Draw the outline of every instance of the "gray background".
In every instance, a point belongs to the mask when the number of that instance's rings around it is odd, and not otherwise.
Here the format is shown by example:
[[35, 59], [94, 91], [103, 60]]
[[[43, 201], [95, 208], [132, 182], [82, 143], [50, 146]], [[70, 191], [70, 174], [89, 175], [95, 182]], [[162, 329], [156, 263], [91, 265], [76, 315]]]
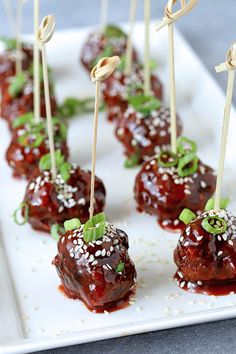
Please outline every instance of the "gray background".
[[[165, 354], [204, 353], [236, 353], [236, 341], [235, 332], [236, 320], [228, 320], [219, 322], [157, 332], [128, 337], [71, 347], [56, 349], [41, 353], [50, 354], [99, 353], [161, 353]], [[215, 74], [214, 65], [224, 61], [225, 55], [230, 45], [236, 38], [236, 0], [199, 0], [199, 5], [195, 8], [194, 13], [182, 19], [178, 26], [192, 46], [219, 83], [225, 90], [226, 74]], [[99, 0], [41, 0], [41, 12], [42, 16], [53, 12], [57, 18], [57, 28], [61, 29], [71, 27], [93, 25], [99, 23]], [[111, 22], [127, 21], [128, 16], [129, 0], [110, 0], [110, 9], [109, 18]], [[32, 31], [32, 0], [28, 0], [24, 9], [24, 21], [23, 28], [24, 32]], [[154, 19], [162, 16], [166, 1], [156, 0], [152, 2], [152, 18]], [[7, 34], [8, 28], [4, 14], [2, 3], [0, 1], [0, 34]], [[143, 1], [139, 0], [138, 19], [142, 19], [143, 13], [142, 5]], [[236, 104], [236, 93], [233, 100]]]

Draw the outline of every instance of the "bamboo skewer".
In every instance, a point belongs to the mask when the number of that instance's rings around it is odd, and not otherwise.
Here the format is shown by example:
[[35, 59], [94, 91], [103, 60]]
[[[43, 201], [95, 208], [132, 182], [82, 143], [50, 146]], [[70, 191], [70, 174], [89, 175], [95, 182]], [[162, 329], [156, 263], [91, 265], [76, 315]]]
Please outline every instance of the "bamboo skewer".
[[136, 15], [137, 4], [137, 0], [130, 0], [130, 4], [129, 23], [129, 32], [127, 40], [126, 51], [125, 70], [125, 74], [127, 75], [131, 72], [132, 62], [132, 57], [133, 53], [132, 46], [132, 38], [135, 21]]
[[220, 208], [220, 203], [222, 186], [224, 170], [225, 158], [227, 143], [228, 132], [229, 126], [230, 114], [232, 103], [234, 84], [235, 80], [236, 58], [236, 41], [232, 46], [229, 52], [228, 51], [226, 62], [216, 67], [216, 72], [228, 71], [228, 82], [227, 87], [226, 100], [224, 112], [223, 126], [222, 130], [221, 145], [219, 160], [218, 170], [217, 175], [217, 179], [215, 195], [214, 204], [214, 210], [219, 212]]
[[40, 54], [39, 45], [37, 39], [37, 35], [39, 24], [39, 0], [34, 0], [34, 37], [35, 35], [34, 42], [34, 119], [37, 124], [40, 120]]
[[16, 75], [17, 75], [21, 74], [22, 70], [22, 49], [21, 34], [22, 20], [22, 16], [23, 0], [17, 0], [17, 15], [16, 34]]
[[99, 0], [101, 1], [100, 16], [100, 24], [102, 32], [103, 32], [107, 25], [108, 19], [108, 12], [109, 0]]
[[99, 107], [100, 93], [100, 83], [111, 75], [120, 63], [120, 59], [117, 55], [112, 57], [105, 57], [100, 59], [97, 64], [92, 70], [90, 76], [92, 82], [95, 82], [95, 99], [94, 116], [93, 131], [92, 154], [92, 166], [91, 173], [90, 196], [90, 218], [92, 218], [94, 214], [94, 204], [95, 182], [95, 178], [96, 158], [97, 146], [98, 124]]
[[144, 94], [148, 96], [148, 94], [149, 96], [151, 91], [150, 74], [150, 64], [149, 66], [150, 58], [150, 0], [144, 0], [144, 8], [145, 28], [145, 43], [144, 62]]
[[181, 8], [177, 11], [173, 13], [173, 7], [177, 0], [169, 0], [165, 9], [165, 15], [160, 24], [156, 28], [157, 32], [166, 26], [168, 26], [169, 50], [169, 77], [170, 97], [170, 101], [171, 129], [171, 150], [175, 155], [177, 151], [177, 133], [176, 110], [176, 92], [175, 73], [175, 69], [174, 46], [174, 27], [173, 23], [181, 17], [191, 11], [193, 7], [197, 4], [198, 0], [188, 0], [186, 3], [186, 0], [180, 0], [181, 4]]
[[37, 38], [41, 46], [42, 58], [43, 70], [44, 88], [45, 100], [46, 110], [47, 122], [47, 126], [49, 141], [49, 145], [51, 161], [51, 171], [52, 177], [55, 181], [57, 174], [56, 161], [55, 154], [54, 135], [53, 128], [51, 108], [50, 95], [48, 75], [48, 68], [46, 55], [45, 44], [50, 41], [53, 35], [55, 27], [55, 18], [51, 15], [47, 15], [43, 20], [37, 33]]
[[176, 93], [175, 74], [175, 70], [174, 49], [174, 31], [173, 24], [169, 24], [168, 26], [169, 38], [169, 75], [170, 97], [170, 104], [171, 126], [171, 150], [175, 155], [177, 151], [177, 133], [176, 112]]

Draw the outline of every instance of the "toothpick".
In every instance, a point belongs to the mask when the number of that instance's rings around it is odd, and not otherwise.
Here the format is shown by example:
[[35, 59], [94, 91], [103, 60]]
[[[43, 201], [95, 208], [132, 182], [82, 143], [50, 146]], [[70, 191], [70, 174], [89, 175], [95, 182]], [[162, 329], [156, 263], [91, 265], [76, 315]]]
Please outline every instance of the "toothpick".
[[15, 34], [15, 20], [13, 15], [12, 6], [11, 0], [4, 0], [4, 6], [6, 15], [8, 22], [9, 27], [11, 35], [14, 36]]
[[37, 39], [37, 35], [39, 24], [39, 0], [34, 0], [34, 37], [35, 35], [34, 44], [34, 119], [37, 124], [40, 120], [40, 56], [39, 45]]
[[94, 116], [93, 131], [92, 154], [92, 160], [91, 179], [90, 202], [90, 218], [92, 218], [94, 213], [94, 205], [95, 183], [95, 178], [96, 158], [97, 144], [98, 122], [99, 107], [100, 95], [100, 83], [111, 75], [120, 63], [120, 59], [117, 55], [112, 57], [105, 57], [100, 59], [97, 64], [92, 70], [90, 75], [92, 82], [95, 82], [95, 97]]
[[137, 0], [130, 0], [130, 4], [129, 23], [129, 30], [126, 47], [126, 51], [125, 70], [125, 74], [127, 75], [131, 72], [132, 62], [132, 57], [133, 53], [132, 46], [132, 38], [135, 21], [136, 16]]
[[99, 106], [100, 98], [100, 81], [96, 81], [95, 88], [95, 98], [94, 117], [93, 134], [92, 155], [92, 159], [91, 180], [90, 201], [90, 218], [92, 218], [94, 213], [94, 203], [95, 183], [95, 178], [96, 158], [97, 141], [98, 121]]
[[52, 118], [51, 108], [50, 95], [49, 87], [48, 72], [48, 67], [47, 62], [45, 45], [51, 38], [54, 32], [55, 24], [55, 20], [54, 16], [50, 15], [44, 18], [39, 29], [37, 33], [37, 39], [41, 45], [42, 59], [43, 70], [44, 88], [45, 100], [46, 110], [47, 122], [47, 126], [49, 141], [49, 145], [51, 161], [51, 169], [52, 179], [56, 179], [57, 174], [56, 163], [55, 153], [54, 136]]
[[150, 0], [144, 0], [144, 7], [145, 27], [145, 44], [144, 63], [144, 94], [146, 95], [150, 95], [151, 90], [150, 75], [150, 67], [149, 63], [150, 59], [150, 33]]
[[169, 74], [170, 96], [170, 103], [171, 125], [171, 150], [175, 155], [177, 151], [177, 134], [176, 113], [176, 93], [175, 74], [175, 70], [174, 49], [174, 30], [173, 25], [172, 23], [168, 25], [169, 41]]
[[176, 21], [184, 15], [189, 13], [194, 7], [198, 2], [198, 0], [180, 0], [181, 5], [180, 9], [175, 12], [174, 13], [173, 8], [177, 0], [168, 0], [167, 7], [166, 5], [164, 18], [163, 18], [161, 23], [156, 27], [156, 31], [160, 30], [166, 26], [168, 26], [169, 46], [169, 75], [170, 97], [170, 102], [171, 124], [171, 151], [176, 155], [177, 148], [176, 144], [177, 138], [177, 134], [176, 111], [176, 95], [175, 72], [174, 47], [174, 22]]
[[219, 161], [216, 187], [214, 203], [214, 210], [219, 212], [220, 208], [220, 203], [222, 186], [224, 170], [225, 158], [227, 143], [228, 132], [229, 124], [230, 114], [232, 103], [233, 94], [235, 77], [235, 72], [236, 64], [235, 66], [236, 54], [236, 44], [235, 42], [228, 53], [226, 63], [222, 64], [216, 68], [216, 72], [220, 72], [223, 71], [228, 70], [228, 82], [227, 87], [226, 100], [224, 112], [223, 126], [222, 130], [221, 145]]
[[101, 1], [100, 16], [100, 23], [102, 32], [103, 32], [107, 25], [108, 17], [108, 12], [109, 0], [99, 0]]
[[21, 35], [22, 17], [23, 0], [17, 0], [17, 15], [16, 34], [16, 75], [17, 75], [21, 74], [22, 70], [22, 50]]

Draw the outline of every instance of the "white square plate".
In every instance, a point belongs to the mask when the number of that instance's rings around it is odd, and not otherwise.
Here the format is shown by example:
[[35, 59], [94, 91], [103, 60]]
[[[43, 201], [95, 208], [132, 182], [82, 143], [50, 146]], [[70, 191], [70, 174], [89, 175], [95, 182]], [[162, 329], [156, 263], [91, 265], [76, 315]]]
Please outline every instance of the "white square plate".
[[[130, 254], [135, 262], [138, 274], [138, 286], [134, 304], [125, 309], [109, 314], [94, 314], [88, 311], [82, 303], [65, 298], [58, 290], [59, 280], [51, 262], [57, 251], [55, 241], [46, 235], [33, 231], [29, 225], [20, 227], [13, 223], [12, 213], [23, 198], [26, 182], [14, 180], [4, 158], [10, 137], [5, 121], [0, 122], [1, 139], [0, 150], [1, 191], [0, 206], [1, 233], [0, 244], [0, 353], [22, 353], [143, 332], [234, 317], [236, 313], [236, 296], [209, 297], [185, 292], [177, 287], [172, 278], [176, 268], [171, 254], [177, 243], [178, 235], [170, 234], [160, 229], [154, 217], [136, 212], [133, 194], [133, 185], [138, 169], [128, 170], [123, 168], [124, 159], [121, 147], [113, 135], [114, 126], [108, 123], [102, 113], [100, 117], [97, 162], [97, 174], [104, 181], [107, 191], [106, 212], [110, 221], [127, 232], [130, 238]], [[221, 90], [181, 35], [175, 31], [177, 96], [178, 111], [184, 123], [184, 132], [198, 142], [200, 157], [205, 157], [203, 161], [216, 167], [218, 158], [220, 133], [221, 129], [225, 97]], [[74, 29], [56, 33], [48, 48], [49, 62], [53, 69], [57, 94], [60, 101], [67, 96], [76, 96], [85, 97], [94, 95], [94, 86], [90, 83], [88, 75], [79, 64], [79, 56], [80, 48], [91, 28], [80, 30]], [[90, 168], [91, 158], [92, 114], [71, 119], [69, 133], [69, 145], [71, 149], [71, 159], [86, 168]], [[236, 115], [232, 108], [225, 176], [225, 194], [236, 200], [234, 187], [236, 178], [235, 155], [229, 152], [236, 151]], [[166, 93], [168, 89], [167, 42], [167, 31], [164, 30], [157, 34], [153, 23], [151, 30], [151, 40], [152, 56], [159, 63], [158, 74], [164, 82]], [[137, 49], [141, 54], [144, 34], [143, 24], [137, 24], [134, 39]], [[235, 211], [236, 204], [232, 202], [232, 210]], [[218, 64], [212, 57], [212, 65]]]

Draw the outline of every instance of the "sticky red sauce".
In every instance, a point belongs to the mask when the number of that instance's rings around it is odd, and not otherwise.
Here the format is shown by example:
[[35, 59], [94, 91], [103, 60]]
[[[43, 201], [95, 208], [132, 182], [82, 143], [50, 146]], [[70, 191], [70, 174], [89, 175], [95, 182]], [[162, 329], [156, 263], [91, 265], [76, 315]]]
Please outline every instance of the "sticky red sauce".
[[174, 277], [179, 287], [190, 292], [212, 295], [225, 295], [236, 291], [236, 241], [235, 236], [236, 218], [228, 211], [223, 215], [229, 215], [226, 220], [227, 224], [227, 229], [224, 234], [217, 235], [208, 233], [201, 225], [207, 214], [203, 214], [189, 224], [182, 233], [174, 253], [174, 260], [178, 269]]
[[71, 298], [69, 299], [80, 301], [84, 304], [89, 311], [94, 313], [101, 314], [99, 313], [103, 314], [105, 311], [110, 313], [124, 309], [130, 306], [130, 301], [135, 295], [135, 289], [134, 289], [127, 293], [127, 295], [115, 305], [107, 307], [100, 309], [95, 309], [91, 307], [89, 307], [87, 303], [82, 301], [82, 300], [77, 297], [71, 295], [67, 292], [66, 291], [62, 283], [58, 286], [58, 290], [67, 298]]
[[[195, 282], [190, 282], [189, 286], [188, 288], [185, 284], [182, 288], [184, 290], [191, 293], [196, 293], [206, 295], [223, 296], [228, 295], [234, 293], [236, 294], [236, 281], [232, 282], [225, 282], [212, 284], [208, 283], [200, 285], [199, 285]], [[179, 277], [177, 272], [173, 278], [181, 282], [184, 280]]]
[[[183, 209], [187, 208], [196, 213], [203, 210], [208, 200], [214, 192], [215, 188], [216, 178], [211, 168], [205, 165], [200, 160], [197, 172], [194, 176], [188, 176], [192, 179], [191, 183], [186, 180], [183, 184], [177, 183], [174, 177], [158, 166], [157, 158], [156, 157], [144, 163], [135, 180], [134, 192], [138, 210], [156, 216], [159, 224], [164, 229], [168, 231], [178, 232], [184, 229], [185, 225], [179, 220], [179, 216]], [[204, 172], [202, 175], [201, 171], [204, 167]], [[176, 180], [179, 180], [178, 175]], [[186, 189], [188, 193], [186, 195]]]
[[[108, 109], [108, 121], [115, 121], [122, 118], [123, 114], [128, 107], [127, 92], [130, 91], [128, 95], [134, 96], [143, 94], [143, 87], [142, 89], [144, 78], [143, 73], [143, 69], [138, 65], [133, 66], [133, 70], [129, 75], [125, 74], [122, 70], [117, 70], [107, 79], [102, 83], [101, 87], [103, 95], [104, 101]], [[157, 76], [151, 74], [151, 88], [154, 96], [162, 101], [163, 95], [163, 88], [161, 83]]]
[[[71, 299], [77, 299], [83, 302], [89, 310], [98, 313], [102, 313], [105, 311], [112, 312], [128, 306], [131, 299], [135, 292], [135, 284], [136, 272], [135, 267], [128, 253], [128, 237], [126, 233], [121, 230], [113, 228], [106, 231], [105, 236], [97, 244], [96, 241], [88, 243], [84, 242], [81, 237], [82, 233], [79, 234], [74, 231], [68, 231], [65, 235], [61, 237], [58, 243], [58, 253], [52, 262], [55, 267], [62, 284], [58, 287], [64, 294]], [[122, 272], [117, 273], [116, 268], [121, 261], [124, 265]]]
[[[45, 171], [31, 179], [27, 186], [24, 201], [27, 205], [29, 210], [28, 217], [28, 221], [35, 230], [42, 231], [50, 233], [50, 229], [51, 225], [56, 224], [63, 226], [65, 220], [68, 220], [74, 218], [79, 218], [83, 224], [89, 219], [90, 191], [90, 185], [91, 173], [76, 167], [72, 171], [69, 179], [66, 184], [64, 182], [53, 183], [49, 171]], [[96, 177], [95, 182], [95, 196], [94, 213], [96, 214], [103, 211], [105, 204], [105, 188], [101, 180]], [[70, 206], [67, 206], [70, 202], [74, 204]], [[65, 187], [67, 191], [63, 188]]]

